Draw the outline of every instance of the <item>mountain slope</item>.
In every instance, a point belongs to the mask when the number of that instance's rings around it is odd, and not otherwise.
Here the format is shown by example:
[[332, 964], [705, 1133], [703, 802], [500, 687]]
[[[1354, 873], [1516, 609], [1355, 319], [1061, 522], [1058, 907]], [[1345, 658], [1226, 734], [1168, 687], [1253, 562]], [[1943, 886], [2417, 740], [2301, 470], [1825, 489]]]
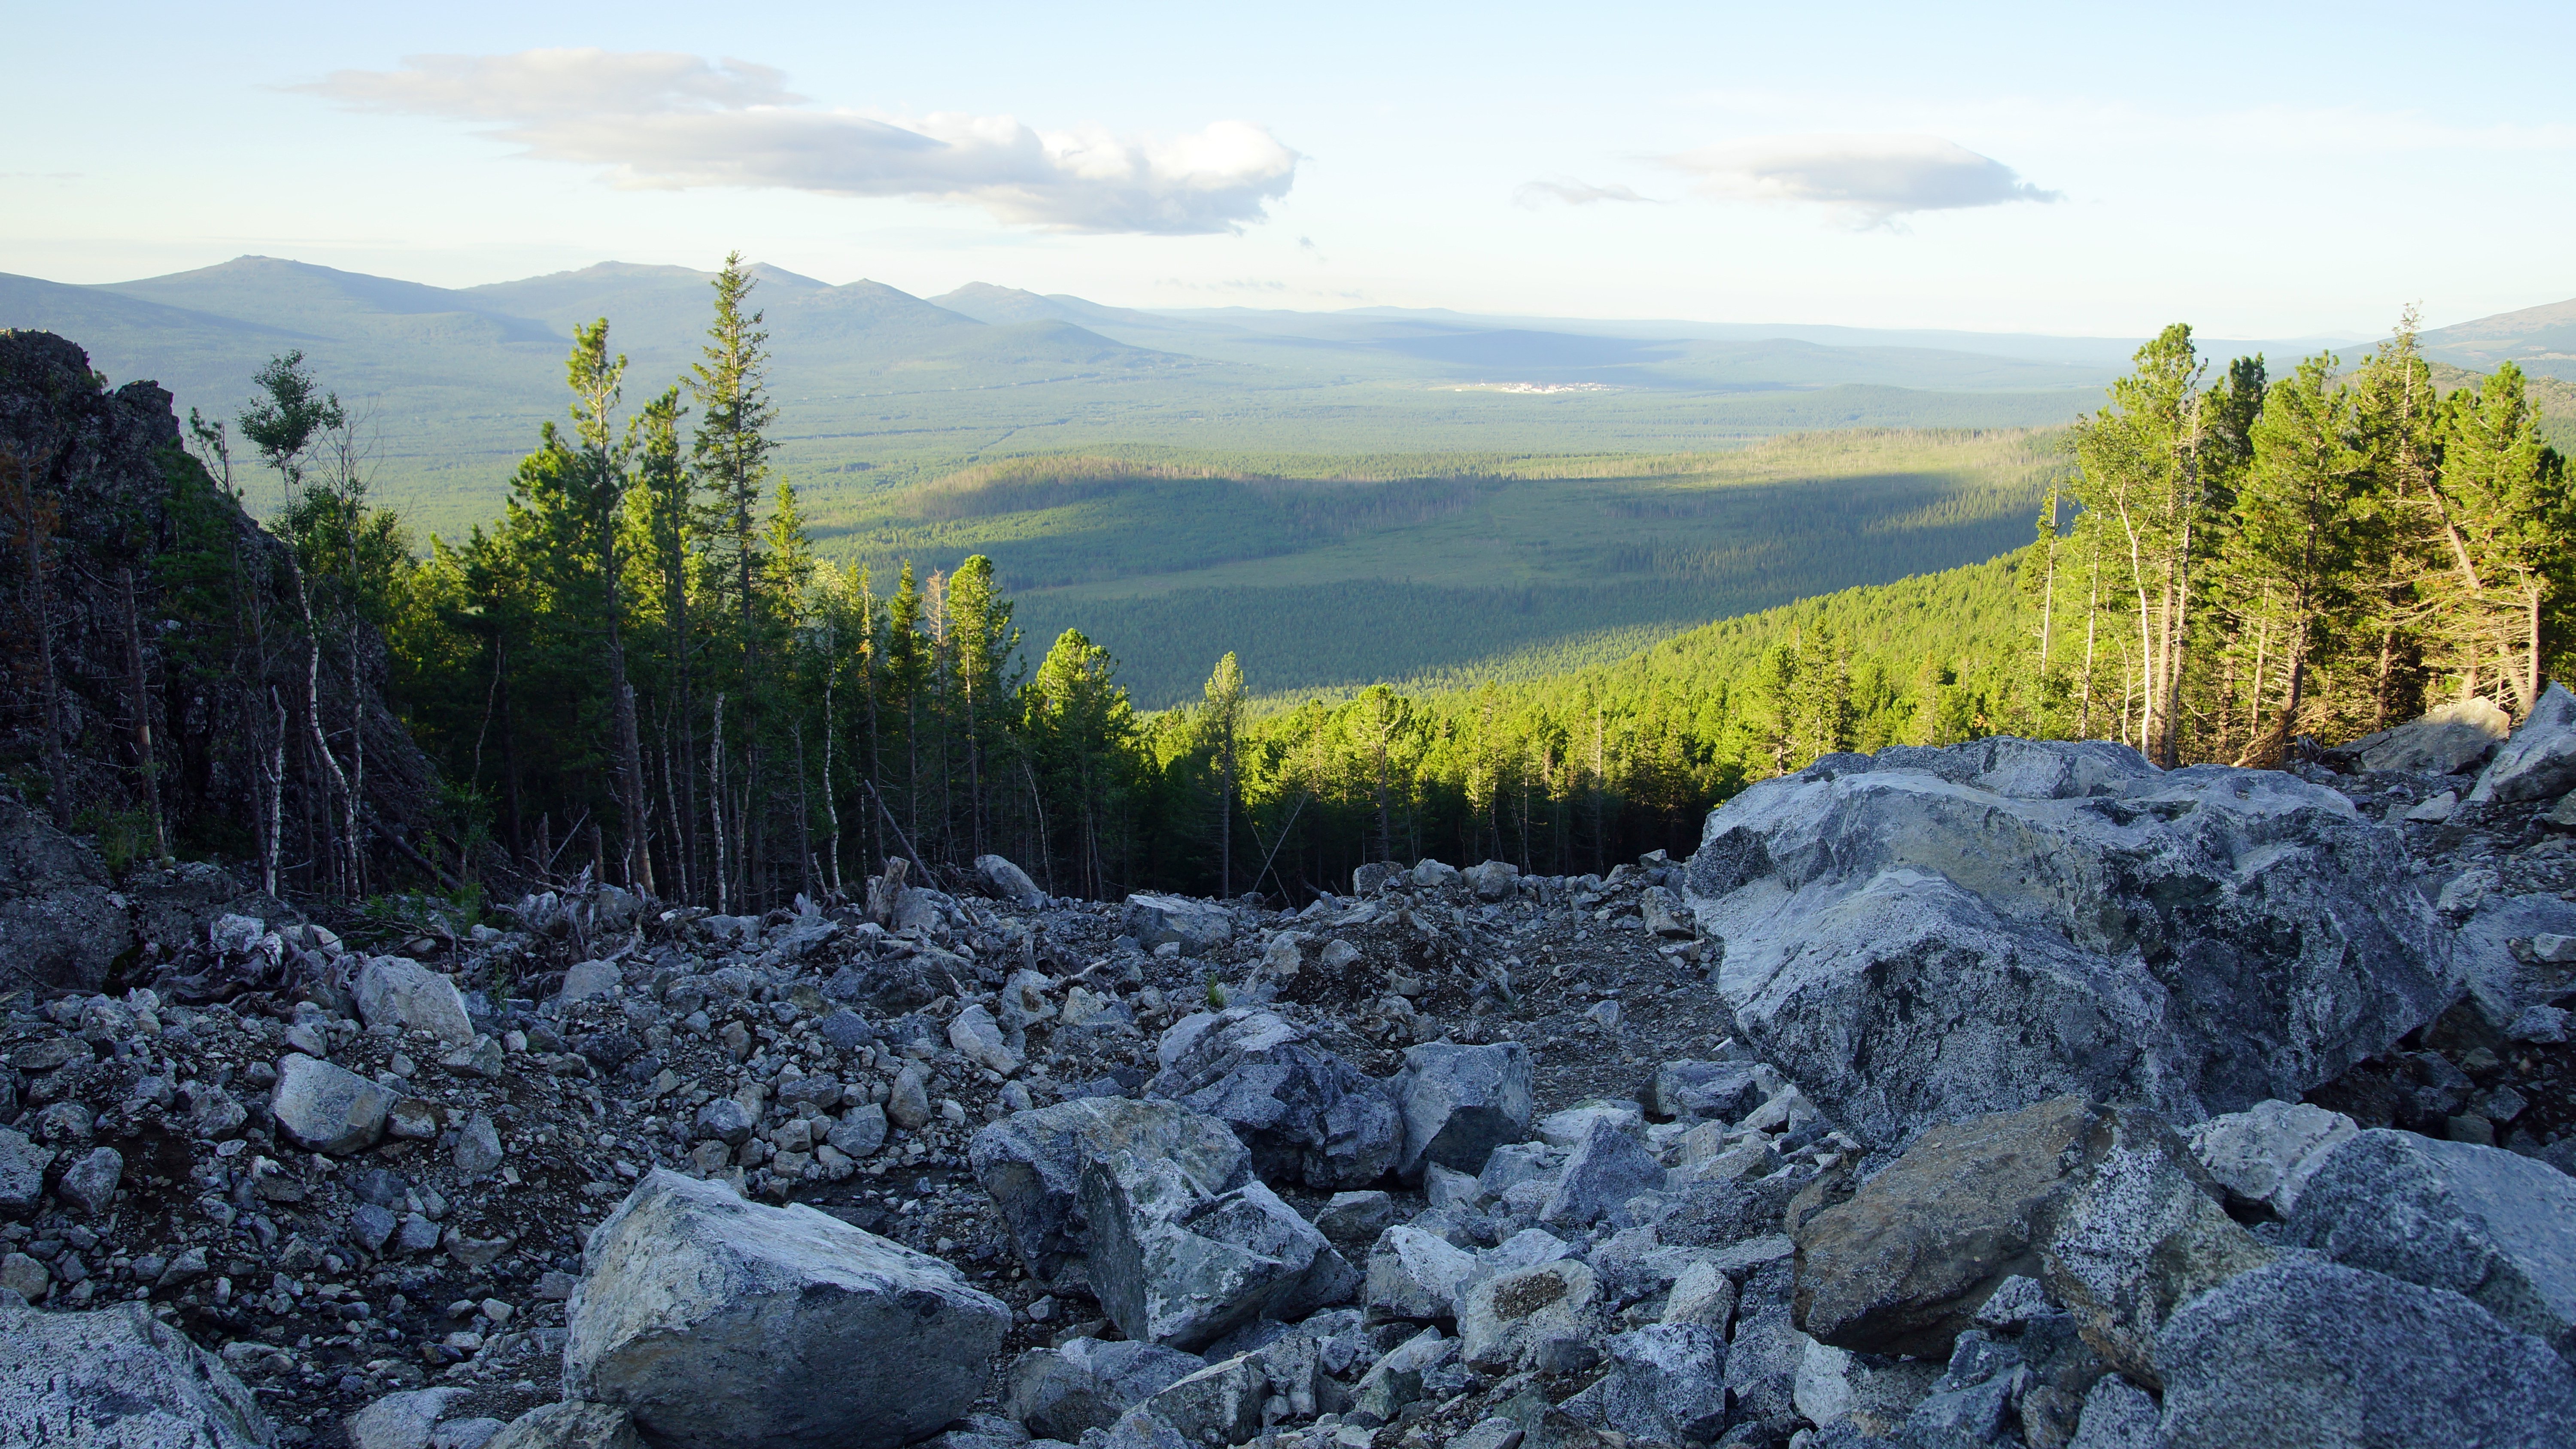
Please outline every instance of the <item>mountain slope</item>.
[[2428, 355], [2485, 372], [2510, 359], [2530, 372], [2576, 380], [2576, 298], [2571, 300], [2494, 315], [2420, 333], [2420, 342]]

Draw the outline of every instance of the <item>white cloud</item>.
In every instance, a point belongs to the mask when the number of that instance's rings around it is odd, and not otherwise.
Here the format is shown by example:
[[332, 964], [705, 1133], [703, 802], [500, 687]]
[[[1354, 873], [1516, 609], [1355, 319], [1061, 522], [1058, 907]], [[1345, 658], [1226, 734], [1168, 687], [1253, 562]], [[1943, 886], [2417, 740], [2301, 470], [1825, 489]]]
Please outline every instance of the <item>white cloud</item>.
[[807, 108], [774, 68], [736, 60], [711, 61], [685, 54], [566, 49], [493, 56], [412, 56], [397, 71], [341, 71], [299, 88], [357, 108], [475, 122], [536, 158], [603, 166], [617, 185], [636, 188], [740, 187], [789, 189], [852, 197], [913, 197], [975, 204], [1011, 223], [1058, 231], [1183, 235], [1241, 230], [1291, 186], [1299, 156], [1256, 124], [1228, 119], [1172, 139], [1122, 138], [1100, 130], [1039, 131], [1010, 117], [942, 113], [899, 119], [854, 110]]
[[1915, 134], [1814, 134], [1764, 137], [1720, 145], [1667, 158], [1667, 164], [1696, 175], [1701, 193], [1718, 199], [1823, 205], [1857, 228], [1875, 227], [1910, 212], [1980, 207], [2021, 201], [2055, 202], [2062, 194], [2022, 181], [2017, 172], [2002, 163], [1938, 137]]
[[1514, 198], [1517, 205], [1535, 210], [1552, 203], [1580, 206], [1603, 202], [1649, 203], [1655, 201], [1622, 184], [1597, 185], [1569, 177], [1529, 181], [1515, 189]]

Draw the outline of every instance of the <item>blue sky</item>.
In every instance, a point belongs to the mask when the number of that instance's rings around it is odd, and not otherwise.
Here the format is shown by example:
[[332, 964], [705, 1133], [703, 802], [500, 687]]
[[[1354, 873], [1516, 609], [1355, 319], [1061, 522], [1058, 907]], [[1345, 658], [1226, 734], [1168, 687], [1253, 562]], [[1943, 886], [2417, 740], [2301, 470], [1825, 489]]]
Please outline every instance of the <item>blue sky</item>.
[[710, 266], [729, 248], [837, 283], [865, 276], [928, 295], [974, 279], [1148, 306], [1443, 306], [1482, 311], [2130, 334], [2179, 318], [2225, 337], [2375, 333], [2412, 300], [2433, 325], [2576, 296], [2576, 104], [2564, 76], [2576, 48], [2576, 6], [1604, 6], [520, 5], [183, 7], [29, 7], [11, 17], [12, 84], [0, 93], [0, 270], [88, 283], [175, 271], [251, 251], [454, 286], [619, 260]]

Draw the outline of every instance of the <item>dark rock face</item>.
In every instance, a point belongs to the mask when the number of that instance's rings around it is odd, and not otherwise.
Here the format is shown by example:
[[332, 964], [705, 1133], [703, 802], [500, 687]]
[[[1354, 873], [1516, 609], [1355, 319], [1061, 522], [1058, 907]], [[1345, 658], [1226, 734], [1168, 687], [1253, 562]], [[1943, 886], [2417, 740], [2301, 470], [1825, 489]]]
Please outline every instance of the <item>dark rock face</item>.
[[1726, 941], [1720, 988], [1754, 1044], [1832, 1116], [1877, 1145], [1899, 1145], [1930, 1126], [1983, 1111], [2016, 1109], [2061, 1093], [2139, 1102], [2180, 1123], [2317, 1087], [2436, 1015], [2458, 994], [2448, 943], [2396, 835], [2362, 820], [2344, 796], [2284, 774], [2203, 766], [2164, 773], [2122, 746], [1995, 739], [1958, 747], [1828, 757], [1801, 773], [1757, 785], [1712, 814], [1683, 882], [1703, 928]]
[[[163, 811], [180, 833], [247, 857], [257, 795], [254, 738], [271, 724], [270, 688], [291, 712], [290, 737], [310, 729], [302, 716], [306, 652], [286, 546], [257, 525], [183, 448], [170, 393], [148, 380], [103, 390], [80, 347], [51, 333], [0, 329], [0, 452], [25, 469], [33, 498], [57, 519], [43, 605], [52, 634], [64, 770], [47, 782], [59, 820], [95, 808], [124, 813], [141, 803], [127, 645], [139, 636], [151, 685], [147, 695]], [[380, 635], [361, 627], [357, 667], [371, 809], [397, 839], [425, 819], [435, 795], [430, 766], [381, 697], [387, 662]], [[41, 680], [21, 669], [0, 683], [0, 751], [29, 762], [47, 758]], [[337, 738], [352, 717], [347, 633], [324, 628], [321, 711]], [[291, 763], [286, 816], [301, 819], [299, 770]], [[252, 644], [244, 621], [256, 619], [264, 647]], [[13, 593], [23, 563], [12, 560]]]
[[125, 912], [110, 898], [111, 883], [104, 862], [90, 845], [67, 835], [17, 800], [0, 795], [0, 963], [0, 986], [12, 988], [29, 984], [97, 990], [118, 957], [134, 946], [133, 930]]

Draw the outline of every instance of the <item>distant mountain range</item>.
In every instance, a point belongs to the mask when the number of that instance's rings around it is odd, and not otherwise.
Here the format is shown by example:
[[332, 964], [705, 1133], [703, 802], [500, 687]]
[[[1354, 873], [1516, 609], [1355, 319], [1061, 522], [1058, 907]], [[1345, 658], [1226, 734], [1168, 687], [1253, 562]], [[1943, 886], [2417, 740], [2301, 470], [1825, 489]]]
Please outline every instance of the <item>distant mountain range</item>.
[[[1109, 448], [1285, 461], [1384, 454], [1646, 451], [1715, 446], [1789, 429], [1859, 425], [2021, 426], [2063, 422], [2087, 408], [2139, 339], [1475, 315], [1438, 310], [1133, 309], [979, 283], [927, 300], [866, 279], [839, 286], [758, 265], [787, 465], [829, 521], [834, 487], [905, 481], [1013, 453]], [[301, 348], [322, 378], [374, 420], [384, 492], [441, 530], [489, 515], [540, 420], [561, 415], [562, 359], [574, 323], [610, 317], [612, 345], [630, 356], [630, 401], [670, 385], [695, 358], [710, 307], [709, 272], [623, 263], [457, 290], [276, 259], [246, 256], [208, 268], [126, 283], [78, 286], [0, 273], [0, 326], [50, 329], [81, 343], [111, 378], [153, 377], [214, 417], [238, 411], [254, 370], [275, 353]], [[2479, 369], [2511, 355], [2533, 370], [2576, 376], [2576, 301], [2428, 332], [2434, 355]], [[2285, 360], [2320, 343], [2210, 343], [2217, 354], [2259, 349]]]

